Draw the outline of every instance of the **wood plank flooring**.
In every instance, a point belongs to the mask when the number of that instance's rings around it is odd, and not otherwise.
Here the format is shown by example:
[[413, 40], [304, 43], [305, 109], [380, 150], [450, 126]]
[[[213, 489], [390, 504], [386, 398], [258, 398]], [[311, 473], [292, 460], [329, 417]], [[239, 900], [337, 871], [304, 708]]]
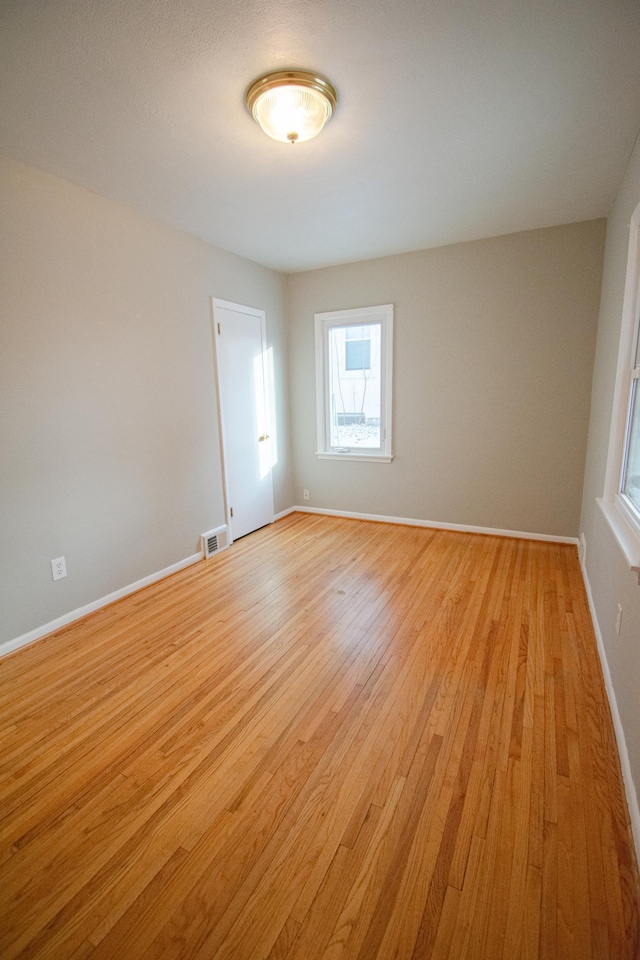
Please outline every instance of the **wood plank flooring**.
[[639, 887], [612, 725], [574, 547], [295, 514], [238, 542], [230, 550], [130, 596], [0, 661], [0, 957], [100, 960], [387, 960], [394, 958], [493, 960], [638, 960]]

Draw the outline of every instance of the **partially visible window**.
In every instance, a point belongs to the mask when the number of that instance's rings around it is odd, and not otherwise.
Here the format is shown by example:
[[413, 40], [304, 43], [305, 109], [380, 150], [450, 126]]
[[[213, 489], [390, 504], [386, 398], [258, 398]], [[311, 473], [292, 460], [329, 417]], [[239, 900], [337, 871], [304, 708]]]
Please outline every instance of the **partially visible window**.
[[637, 574], [640, 582], [640, 203], [632, 218], [617, 372], [604, 495], [598, 502], [630, 566]]
[[318, 314], [315, 318], [316, 334], [317, 410], [318, 416], [318, 456], [332, 458], [391, 459], [391, 390], [393, 309], [391, 305]]
[[640, 526], [640, 338], [638, 328], [638, 317], [636, 317], [636, 350], [630, 377], [629, 393], [630, 397], [630, 404], [621, 483], [621, 493], [626, 498], [628, 507], [635, 512]]

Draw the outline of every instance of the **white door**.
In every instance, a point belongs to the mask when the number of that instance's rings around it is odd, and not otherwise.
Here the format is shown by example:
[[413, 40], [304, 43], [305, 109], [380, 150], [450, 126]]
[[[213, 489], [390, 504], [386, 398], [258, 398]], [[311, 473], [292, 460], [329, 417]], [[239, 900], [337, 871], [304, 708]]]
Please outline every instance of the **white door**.
[[218, 394], [228, 517], [231, 539], [235, 540], [273, 521], [272, 455], [273, 441], [269, 424], [270, 416], [267, 380], [268, 376], [264, 312], [224, 301], [214, 299], [213, 308], [215, 349], [218, 383]]

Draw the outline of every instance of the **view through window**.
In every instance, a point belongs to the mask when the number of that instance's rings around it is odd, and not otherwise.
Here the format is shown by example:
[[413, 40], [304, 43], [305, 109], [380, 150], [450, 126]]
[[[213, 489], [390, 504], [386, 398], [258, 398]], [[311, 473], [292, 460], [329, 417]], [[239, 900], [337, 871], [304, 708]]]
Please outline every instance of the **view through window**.
[[336, 326], [329, 328], [330, 436], [330, 446], [337, 447], [380, 448], [381, 444], [381, 326], [379, 322], [360, 326]]
[[636, 346], [634, 364], [631, 377], [631, 398], [622, 481], [622, 493], [628, 498], [640, 518], [640, 332], [638, 320], [636, 320]]

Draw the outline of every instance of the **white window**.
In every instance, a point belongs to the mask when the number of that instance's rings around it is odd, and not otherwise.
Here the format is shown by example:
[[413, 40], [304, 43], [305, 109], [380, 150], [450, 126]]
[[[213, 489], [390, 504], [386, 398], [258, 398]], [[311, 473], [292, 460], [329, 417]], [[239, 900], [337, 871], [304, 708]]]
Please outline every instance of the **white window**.
[[629, 565], [637, 574], [640, 584], [640, 203], [632, 218], [617, 374], [604, 495], [599, 503], [621, 547]]
[[318, 436], [317, 455], [322, 458], [380, 460], [386, 462], [391, 460], [391, 426], [393, 305], [384, 305], [315, 315], [317, 418]]

